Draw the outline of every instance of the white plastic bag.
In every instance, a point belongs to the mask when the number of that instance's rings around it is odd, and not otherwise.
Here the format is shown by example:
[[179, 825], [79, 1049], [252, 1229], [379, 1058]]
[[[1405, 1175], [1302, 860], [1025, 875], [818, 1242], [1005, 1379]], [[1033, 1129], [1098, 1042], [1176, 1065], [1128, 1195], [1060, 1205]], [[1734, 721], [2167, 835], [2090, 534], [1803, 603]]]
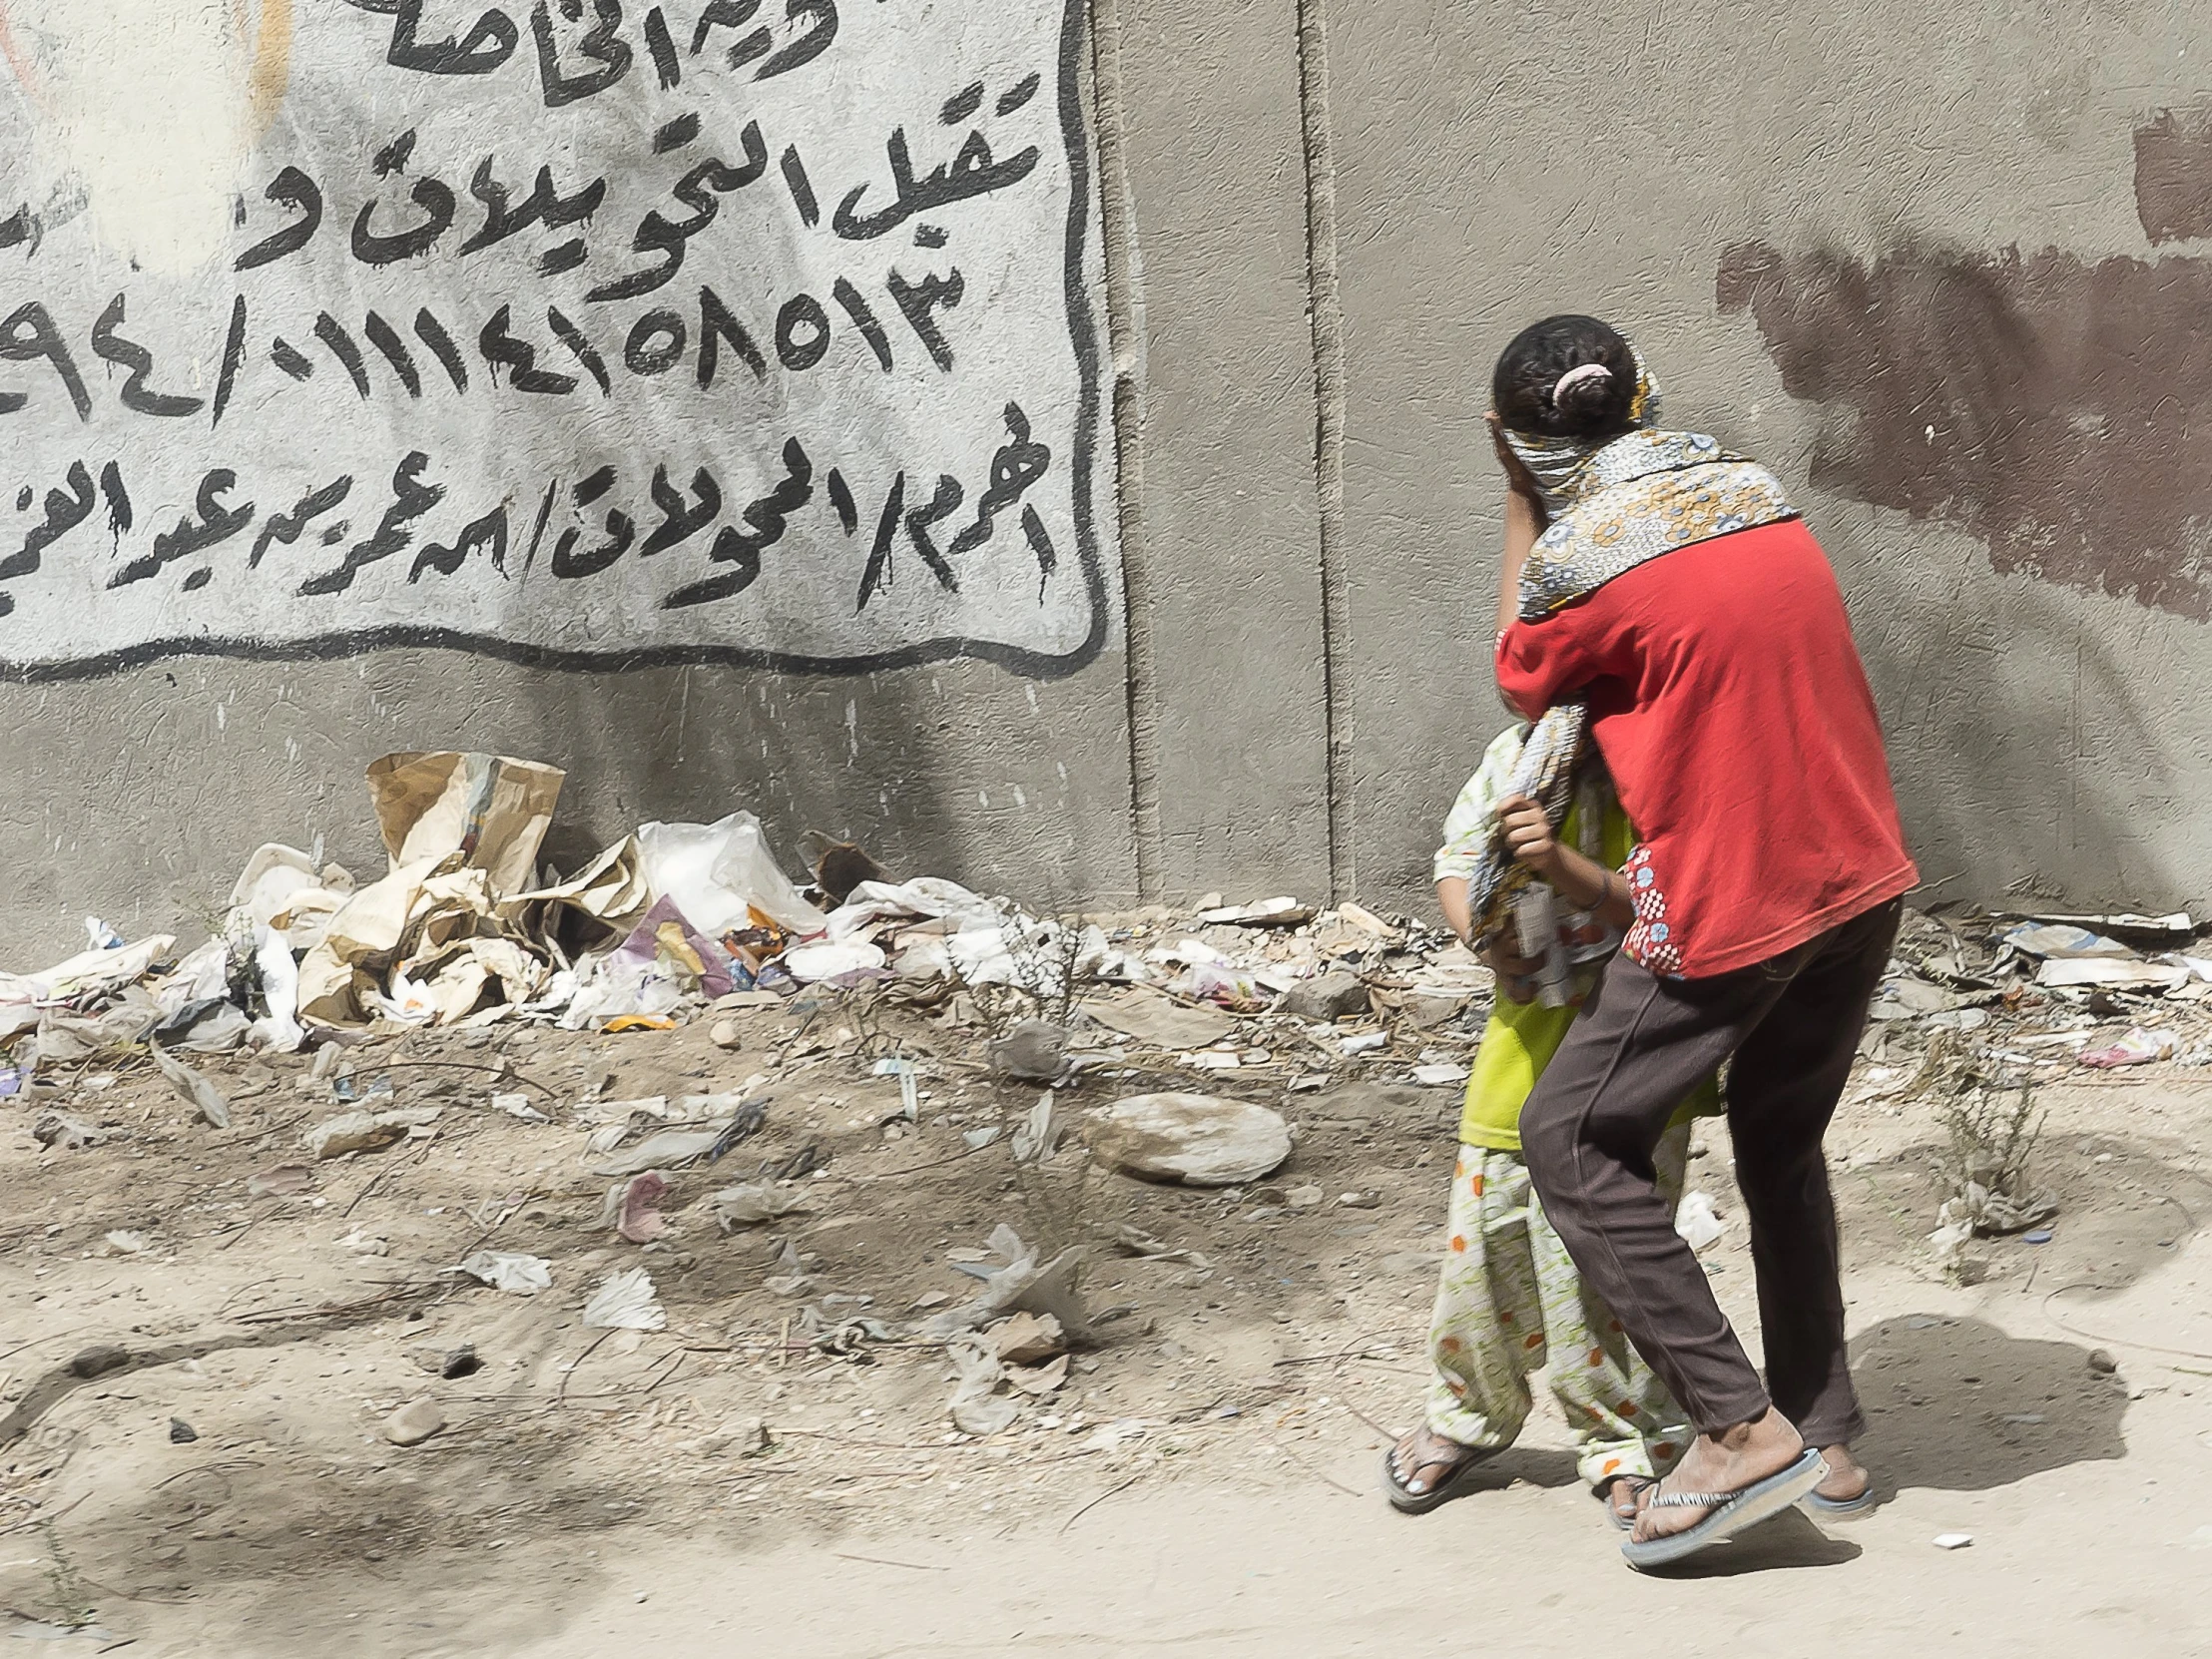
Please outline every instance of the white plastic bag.
[[694, 928], [712, 937], [750, 925], [749, 906], [801, 935], [822, 931], [826, 917], [807, 901], [769, 852], [760, 821], [751, 812], [738, 812], [712, 825], [648, 823], [637, 834], [644, 873], [655, 899], [672, 898]]

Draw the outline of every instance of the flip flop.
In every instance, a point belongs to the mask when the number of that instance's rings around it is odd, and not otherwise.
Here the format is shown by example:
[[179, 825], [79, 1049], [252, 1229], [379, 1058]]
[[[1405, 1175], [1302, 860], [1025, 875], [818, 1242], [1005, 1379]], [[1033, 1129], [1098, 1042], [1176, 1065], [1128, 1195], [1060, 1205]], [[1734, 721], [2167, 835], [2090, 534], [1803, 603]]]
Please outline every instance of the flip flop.
[[[1385, 1495], [1392, 1507], [1402, 1513], [1415, 1515], [1427, 1512], [1456, 1496], [1459, 1485], [1495, 1453], [1487, 1449], [1465, 1448], [1467, 1455], [1433, 1486], [1421, 1493], [1410, 1492], [1399, 1479], [1394, 1466], [1395, 1444], [1383, 1451], [1382, 1468]], [[1416, 1465], [1416, 1471], [1429, 1463]]]
[[[1595, 1493], [1615, 1529], [1624, 1532], [1632, 1532], [1637, 1518], [1634, 1513], [1624, 1516], [1614, 1506], [1606, 1489], [1599, 1489]], [[1627, 1480], [1631, 1485], [1634, 1493], [1640, 1494], [1644, 1490], [1660, 1483], [1652, 1477], [1615, 1475], [1611, 1480]]]
[[1836, 1499], [1825, 1496], [1816, 1490], [1808, 1492], [1802, 1501], [1812, 1512], [1831, 1517], [1840, 1517], [1862, 1513], [1876, 1506], [1879, 1500], [1871, 1475], [1867, 1485], [1859, 1495], [1848, 1499]]
[[1661, 1492], [1651, 1498], [1647, 1507], [1709, 1507], [1712, 1512], [1694, 1526], [1674, 1534], [1642, 1542], [1630, 1539], [1620, 1546], [1629, 1566], [1641, 1571], [1688, 1557], [1794, 1505], [1827, 1475], [1827, 1466], [1818, 1449], [1808, 1446], [1793, 1463], [1778, 1473], [1736, 1491], [1721, 1493]]

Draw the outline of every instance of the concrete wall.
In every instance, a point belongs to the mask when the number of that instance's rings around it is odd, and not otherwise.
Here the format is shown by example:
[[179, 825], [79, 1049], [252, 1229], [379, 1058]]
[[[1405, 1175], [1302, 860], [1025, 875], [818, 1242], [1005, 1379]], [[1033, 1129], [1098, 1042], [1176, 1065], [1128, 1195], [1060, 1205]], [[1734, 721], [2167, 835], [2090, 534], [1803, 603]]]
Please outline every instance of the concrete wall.
[[[397, 579], [331, 616], [272, 606], [230, 568], [187, 591], [182, 558], [119, 603], [107, 509], [47, 555], [76, 588], [15, 584], [1, 654], [0, 893], [14, 919], [8, 966], [61, 945], [87, 908], [129, 929], [211, 915], [248, 848], [280, 837], [374, 868], [360, 768], [395, 747], [487, 746], [568, 766], [560, 860], [641, 820], [757, 808], [787, 847], [808, 828], [858, 835], [894, 864], [1056, 898], [1289, 890], [1417, 903], [1439, 812], [1501, 718], [1486, 673], [1499, 485], [1479, 426], [1491, 358], [1519, 323], [1553, 308], [1595, 309], [1633, 332], [1669, 383], [1669, 423], [1714, 430], [1783, 473], [1840, 568], [1890, 732], [1910, 832], [1943, 894], [2165, 906], [2211, 897], [2208, 587], [2205, 302], [2212, 181], [2212, 22], [2193, 8], [1658, 7], [1618, 0], [1548, 14], [1481, 0], [1287, 0], [1209, 10], [1121, 0], [977, 34], [950, 11], [849, 8], [834, 52], [786, 76], [788, 108], [724, 65], [726, 30], [677, 89], [650, 82], [642, 16], [622, 20], [638, 65], [571, 145], [541, 143], [568, 115], [536, 106], [528, 6], [498, 76], [410, 80], [368, 52], [341, 98], [315, 88], [399, 23], [334, 0], [254, 0], [221, 19], [179, 0], [0, 6], [18, 82], [0, 220], [22, 200], [44, 238], [0, 247], [7, 313], [38, 297], [74, 344], [94, 413], [76, 422], [27, 326], [0, 339], [13, 463], [34, 496], [0, 540], [4, 561], [79, 459], [171, 468], [137, 498], [137, 542], [185, 519], [208, 466], [276, 465], [302, 488], [350, 444], [382, 468], [423, 430], [484, 501], [597, 458], [682, 453], [743, 473], [763, 431], [810, 430], [863, 475], [861, 544], [892, 472], [965, 475], [964, 523], [998, 453], [997, 405], [1015, 386], [1056, 457], [1096, 418], [1089, 486], [1061, 471], [1035, 497], [1068, 555], [1045, 581], [1011, 532], [952, 598], [902, 549], [893, 609], [833, 618], [819, 600], [858, 555], [818, 502], [751, 595], [709, 626], [656, 614], [658, 566], [618, 570], [604, 610], [516, 598], [471, 564], [454, 600]], [[590, 226], [592, 259], [618, 259], [667, 172], [649, 142], [659, 123], [693, 109], [727, 149], [765, 108], [842, 184], [903, 125], [923, 173], [940, 100], [979, 78], [993, 97], [1033, 57], [1067, 142], [1017, 186], [938, 209], [977, 281], [946, 321], [959, 372], [878, 374], [848, 334], [806, 390], [777, 366], [735, 407], [629, 386], [548, 412], [481, 374], [469, 397], [358, 395], [328, 360], [299, 399], [268, 366], [264, 304], [310, 350], [313, 315], [471, 304], [478, 286], [444, 249], [365, 278], [344, 259], [343, 226], [372, 191], [393, 226], [425, 173], [462, 184], [475, 157], [588, 160], [626, 207]], [[204, 178], [268, 216], [262, 190], [289, 162], [332, 181], [333, 249], [273, 289], [228, 269], [276, 220], [206, 229]], [[212, 398], [233, 299], [248, 292], [256, 316], [230, 428], [125, 408], [128, 366], [91, 348], [92, 324], [119, 290], [163, 392]], [[785, 214], [781, 230], [700, 254], [718, 280], [783, 293], [861, 269]], [[81, 67], [104, 41], [145, 85], [178, 87], [197, 172], [119, 122], [113, 90]], [[516, 264], [497, 289], [533, 322], [566, 290]], [[461, 40], [480, 8], [432, 0], [420, 36]], [[373, 162], [419, 106], [420, 153], [386, 177]], [[688, 52], [697, 0], [663, 0], [678, 55]], [[1086, 513], [1099, 583], [1075, 580]]]

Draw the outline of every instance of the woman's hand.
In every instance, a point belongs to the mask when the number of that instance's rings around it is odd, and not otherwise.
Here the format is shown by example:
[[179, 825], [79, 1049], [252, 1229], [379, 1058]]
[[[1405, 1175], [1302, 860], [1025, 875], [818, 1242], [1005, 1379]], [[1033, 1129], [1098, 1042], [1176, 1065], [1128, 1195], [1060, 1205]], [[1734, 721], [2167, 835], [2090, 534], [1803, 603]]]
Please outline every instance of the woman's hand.
[[1491, 410], [1485, 417], [1490, 429], [1495, 452], [1512, 493], [1525, 497], [1531, 504], [1540, 503], [1540, 492], [1533, 474], [1510, 446], [1500, 416]]

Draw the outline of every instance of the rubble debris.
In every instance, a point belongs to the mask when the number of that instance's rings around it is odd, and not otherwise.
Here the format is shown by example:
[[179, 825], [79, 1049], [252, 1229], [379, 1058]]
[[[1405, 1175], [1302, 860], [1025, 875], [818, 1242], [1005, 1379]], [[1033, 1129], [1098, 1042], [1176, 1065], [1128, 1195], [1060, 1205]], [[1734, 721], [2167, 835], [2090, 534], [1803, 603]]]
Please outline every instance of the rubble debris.
[[1065, 1385], [1071, 1366], [1070, 1357], [1064, 1354], [1047, 1363], [1028, 1367], [1008, 1365], [1004, 1367], [1005, 1380], [1011, 1388], [1033, 1397], [1044, 1397]]
[[1092, 1322], [1076, 1287], [1086, 1252], [1080, 1247], [1069, 1248], [1040, 1267], [1037, 1247], [1025, 1243], [1011, 1228], [1001, 1223], [990, 1235], [989, 1248], [1005, 1265], [990, 1269], [980, 1293], [968, 1302], [937, 1314], [918, 1329], [923, 1340], [942, 1342], [989, 1325], [1012, 1312], [1026, 1312], [1053, 1317], [1068, 1341], [1080, 1341], [1088, 1338]]
[[1683, 1196], [1677, 1208], [1673, 1230], [1696, 1252], [1703, 1252], [1720, 1241], [1725, 1232], [1725, 1227], [1715, 1208], [1712, 1198], [1704, 1191], [1690, 1191]]
[[1283, 995], [1277, 1010], [1309, 1021], [1327, 1023], [1369, 1011], [1370, 1001], [1368, 986], [1357, 974], [1342, 970], [1332, 970], [1295, 986]]
[[1292, 927], [1312, 921], [1315, 915], [1313, 907], [1302, 903], [1293, 896], [1283, 895], [1245, 905], [1226, 905], [1203, 908], [1194, 913], [1193, 921], [1203, 925], [1224, 924], [1273, 927]]
[[700, 1130], [671, 1129], [659, 1132], [620, 1154], [591, 1166], [591, 1174], [603, 1177], [633, 1176], [648, 1170], [679, 1168], [712, 1152], [723, 1138], [723, 1128], [714, 1127]]
[[552, 1288], [551, 1263], [530, 1254], [479, 1250], [460, 1263], [459, 1270], [489, 1287], [507, 1293], [528, 1296]]
[[169, 1054], [156, 1043], [149, 1043], [149, 1050], [159, 1070], [181, 1096], [194, 1105], [204, 1120], [215, 1129], [227, 1129], [231, 1121], [230, 1103], [203, 1074]]
[[1086, 1138], [1094, 1157], [1123, 1173], [1147, 1179], [1207, 1186], [1232, 1186], [1263, 1178], [1280, 1166], [1292, 1150], [1288, 1125], [1281, 1115], [1266, 1107], [1228, 1097], [1168, 1092], [1133, 1096], [1091, 1113]]
[[299, 1196], [313, 1190], [314, 1173], [310, 1165], [289, 1163], [257, 1174], [249, 1178], [247, 1185], [248, 1197], [253, 1198]]
[[1050, 1083], [1059, 1079], [1066, 1068], [1065, 1052], [1068, 1035], [1066, 1028], [1042, 1019], [1025, 1019], [1012, 1026], [1004, 1035], [990, 1042], [988, 1051], [990, 1067], [996, 1074], [1020, 1081]]
[[200, 1437], [197, 1431], [190, 1422], [182, 1418], [173, 1416], [170, 1420], [168, 1434], [170, 1442], [176, 1444], [184, 1444], [196, 1442]]
[[441, 1111], [436, 1107], [406, 1107], [378, 1111], [356, 1110], [335, 1115], [308, 1129], [303, 1141], [318, 1162], [339, 1157], [349, 1153], [380, 1150], [435, 1122]]
[[611, 1273], [585, 1305], [582, 1318], [586, 1328], [662, 1331], [668, 1322], [665, 1310], [660, 1304], [649, 1272], [644, 1267]]
[[41, 1146], [66, 1150], [79, 1150], [99, 1145], [109, 1137], [106, 1131], [75, 1117], [55, 1111], [45, 1111], [34, 1121], [32, 1136]]
[[1034, 1164], [1050, 1157], [1057, 1148], [1060, 1130], [1055, 1118], [1055, 1104], [1051, 1093], [1041, 1096], [1022, 1126], [1016, 1129], [1011, 1138], [1010, 1149], [1016, 1162], [1020, 1164]]
[[2114, 1044], [2094, 1049], [2085, 1049], [2076, 1056], [2078, 1063], [2086, 1067], [2107, 1069], [2148, 1063], [2171, 1058], [2176, 1051], [2177, 1043], [2174, 1033], [2137, 1027], [2127, 1030]]
[[982, 1341], [968, 1334], [947, 1342], [945, 1352], [953, 1368], [956, 1385], [947, 1407], [955, 1426], [965, 1433], [986, 1437], [1007, 1428], [1019, 1414], [1018, 1402], [997, 1392], [1006, 1376], [999, 1360]]
[[1019, 1313], [988, 1328], [982, 1334], [1002, 1364], [1033, 1367], [1066, 1352], [1066, 1335], [1057, 1320], [1048, 1314]]
[[655, 1206], [670, 1192], [670, 1183], [662, 1172], [650, 1169], [616, 1183], [608, 1189], [600, 1225], [614, 1227], [619, 1237], [630, 1243], [643, 1245], [661, 1237], [667, 1227], [666, 1219]]
[[707, 1201], [724, 1233], [762, 1224], [809, 1208], [802, 1195], [769, 1182], [736, 1184], [712, 1194]]
[[426, 1397], [416, 1399], [387, 1415], [379, 1425], [379, 1432], [384, 1439], [397, 1446], [408, 1447], [422, 1443], [443, 1430], [447, 1425], [443, 1411], [435, 1400]]

